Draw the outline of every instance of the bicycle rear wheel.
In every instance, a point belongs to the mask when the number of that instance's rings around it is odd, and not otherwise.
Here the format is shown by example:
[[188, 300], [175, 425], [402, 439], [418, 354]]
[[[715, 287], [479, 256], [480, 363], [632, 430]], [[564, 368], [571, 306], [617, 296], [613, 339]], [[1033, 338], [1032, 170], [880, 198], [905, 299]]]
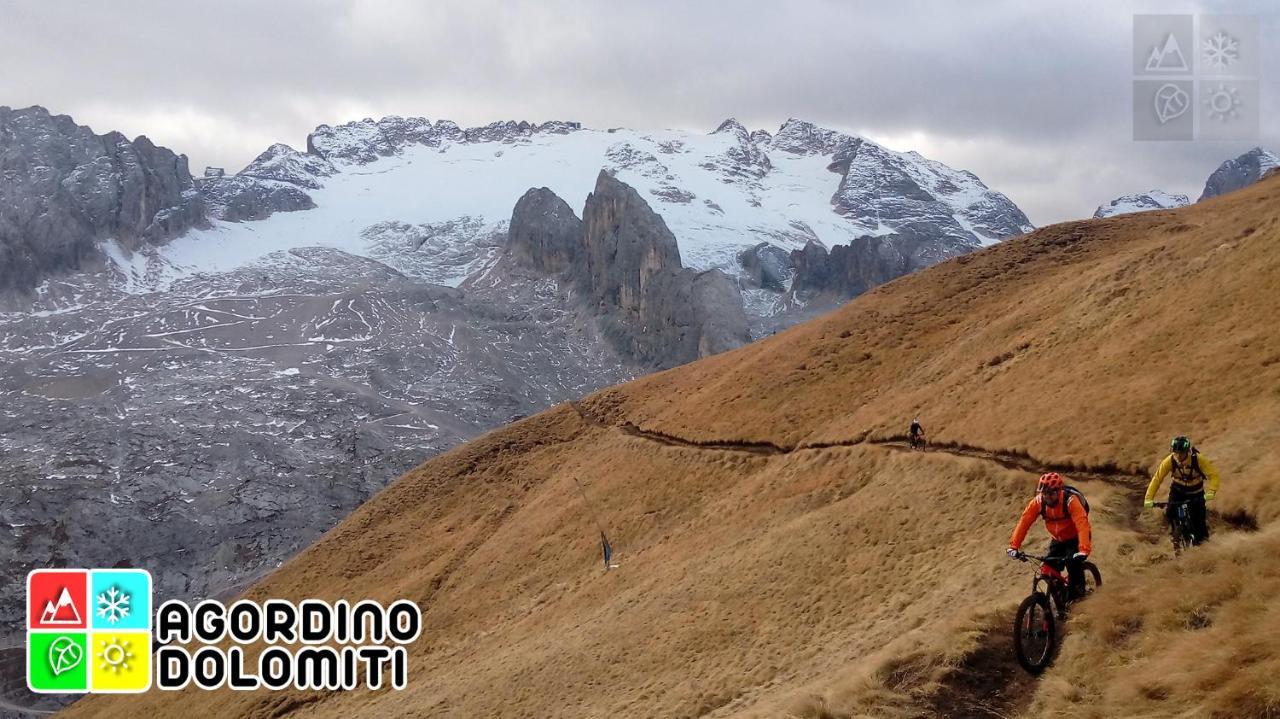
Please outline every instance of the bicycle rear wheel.
[[1025, 598], [1017, 610], [1014, 626], [1014, 644], [1018, 662], [1028, 673], [1039, 674], [1048, 666], [1056, 647], [1057, 637], [1056, 621], [1047, 596], [1038, 591]]

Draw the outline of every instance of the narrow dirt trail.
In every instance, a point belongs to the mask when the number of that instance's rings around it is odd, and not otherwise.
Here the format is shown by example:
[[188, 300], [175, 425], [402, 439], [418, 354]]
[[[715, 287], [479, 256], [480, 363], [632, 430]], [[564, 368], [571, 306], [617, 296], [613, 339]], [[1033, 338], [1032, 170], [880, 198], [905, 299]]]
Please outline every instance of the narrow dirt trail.
[[911, 448], [904, 437], [875, 438], [865, 435], [853, 439], [810, 443], [806, 442], [789, 446], [763, 441], [717, 440], [694, 440], [654, 430], [642, 428], [630, 422], [611, 424], [593, 416], [577, 402], [568, 402], [583, 421], [593, 427], [617, 430], [629, 436], [668, 446], [711, 451], [738, 452], [767, 456], [784, 455], [805, 451], [819, 451], [832, 448], [872, 445], [905, 452], [939, 453], [988, 461], [1009, 469], [1036, 474], [1055, 472], [1067, 474], [1073, 479], [1101, 482], [1130, 488], [1145, 487], [1148, 480], [1146, 472], [1124, 469], [1114, 463], [1096, 466], [1084, 466], [1075, 464], [1040, 460], [1025, 454], [999, 451], [955, 442], [928, 444], [919, 449]]
[[990, 461], [1009, 469], [1036, 474], [1055, 472], [1067, 475], [1072, 479], [1101, 482], [1130, 488], [1137, 487], [1145, 488], [1150, 478], [1144, 471], [1126, 470], [1112, 464], [1097, 466], [1084, 466], [1040, 460], [1024, 454], [1001, 452], [974, 446], [955, 443], [925, 445], [922, 449], [912, 449], [904, 439], [893, 438], [884, 440], [872, 440], [867, 442], [905, 452], [917, 451], [949, 454], [953, 456], [975, 458]]

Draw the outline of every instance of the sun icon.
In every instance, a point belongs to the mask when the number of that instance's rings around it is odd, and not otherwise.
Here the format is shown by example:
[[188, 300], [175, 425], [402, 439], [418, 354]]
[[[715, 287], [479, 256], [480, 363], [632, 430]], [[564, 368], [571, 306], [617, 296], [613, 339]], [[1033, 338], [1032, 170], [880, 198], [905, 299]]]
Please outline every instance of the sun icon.
[[1219, 84], [1204, 101], [1210, 118], [1225, 122], [1239, 117], [1238, 109], [1242, 104], [1236, 88]]
[[113, 671], [118, 674], [122, 671], [130, 671], [129, 660], [133, 659], [134, 655], [129, 649], [130, 641], [122, 640], [117, 637], [112, 637], [110, 642], [103, 640], [99, 642], [100, 646], [97, 656], [102, 660], [101, 669]]

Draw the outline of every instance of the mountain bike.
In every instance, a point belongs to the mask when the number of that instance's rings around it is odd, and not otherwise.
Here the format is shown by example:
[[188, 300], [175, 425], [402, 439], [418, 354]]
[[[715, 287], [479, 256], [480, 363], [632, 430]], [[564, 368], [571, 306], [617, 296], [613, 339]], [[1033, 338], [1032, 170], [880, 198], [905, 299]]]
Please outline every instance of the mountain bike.
[[912, 450], [923, 450], [925, 443], [924, 434], [919, 435], [909, 435], [909, 445]]
[[1034, 560], [1041, 563], [1033, 579], [1032, 592], [1018, 607], [1014, 624], [1014, 642], [1017, 659], [1020, 665], [1031, 674], [1040, 674], [1051, 661], [1059, 641], [1058, 622], [1065, 621], [1067, 605], [1073, 601], [1077, 601], [1097, 590], [1102, 584], [1101, 574], [1094, 563], [1086, 561], [1081, 566], [1085, 579], [1083, 596], [1071, 598], [1066, 576], [1053, 565], [1064, 560], [1019, 553], [1016, 558], [1024, 562]]
[[1170, 526], [1174, 551], [1176, 556], [1181, 554], [1183, 550], [1199, 543], [1200, 539], [1196, 534], [1191, 521], [1188, 500], [1175, 502], [1155, 502], [1153, 507], [1164, 508], [1172, 505], [1174, 509]]

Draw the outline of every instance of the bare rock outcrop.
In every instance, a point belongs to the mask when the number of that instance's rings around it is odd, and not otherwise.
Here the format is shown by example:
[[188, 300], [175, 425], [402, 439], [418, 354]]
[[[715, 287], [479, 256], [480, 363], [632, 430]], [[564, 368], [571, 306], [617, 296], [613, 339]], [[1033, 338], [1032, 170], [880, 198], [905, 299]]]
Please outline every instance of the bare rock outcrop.
[[581, 248], [582, 223], [567, 203], [547, 187], [529, 189], [516, 204], [509, 227], [506, 255], [519, 266], [544, 274], [559, 274], [567, 271], [579, 260]]
[[641, 366], [652, 368], [671, 367], [748, 343], [751, 339], [741, 296], [734, 280], [718, 269], [700, 273], [682, 266], [677, 241], [662, 219], [633, 188], [603, 170], [586, 202], [582, 221], [577, 218], [566, 203], [546, 188], [532, 189], [521, 198], [513, 212], [504, 260], [544, 275], [558, 276], [596, 319], [603, 336], [616, 351]]

